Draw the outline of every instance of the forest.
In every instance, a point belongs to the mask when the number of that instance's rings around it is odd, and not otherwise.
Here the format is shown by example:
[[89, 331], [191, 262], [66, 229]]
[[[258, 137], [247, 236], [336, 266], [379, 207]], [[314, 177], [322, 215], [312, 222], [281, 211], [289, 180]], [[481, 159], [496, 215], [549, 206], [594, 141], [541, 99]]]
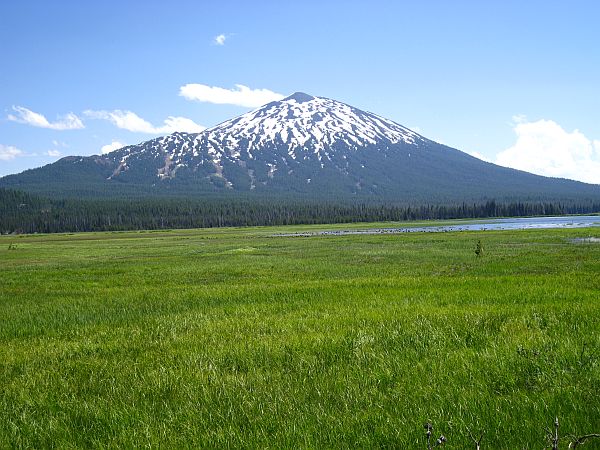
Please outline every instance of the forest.
[[316, 201], [310, 201], [297, 198], [281, 199], [232, 197], [188, 198], [84, 199], [51, 199], [11, 189], [0, 189], [0, 233], [5, 234], [74, 232], [91, 231], [112, 231], [226, 227], [365, 222], [532, 216], [595, 213], [600, 211], [600, 202], [576, 202], [572, 201], [556, 202], [498, 202], [492, 199], [479, 203], [429, 204], [386, 204]]

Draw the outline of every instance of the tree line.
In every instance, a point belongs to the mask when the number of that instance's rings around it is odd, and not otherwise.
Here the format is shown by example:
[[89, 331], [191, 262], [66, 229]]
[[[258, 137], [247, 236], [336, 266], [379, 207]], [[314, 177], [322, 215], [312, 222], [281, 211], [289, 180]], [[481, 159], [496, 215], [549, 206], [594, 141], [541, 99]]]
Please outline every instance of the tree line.
[[579, 203], [571, 201], [559, 202], [518, 202], [502, 203], [491, 200], [479, 203], [435, 204], [418, 204], [414, 205], [311, 201], [297, 199], [238, 199], [230, 197], [218, 198], [186, 198], [100, 199], [50, 199], [10, 189], [0, 189], [0, 233], [50, 233], [63, 232], [147, 230], [185, 228], [204, 228], [234, 226], [252, 226], [392, 221], [531, 216], [596, 213], [600, 211], [600, 202], [584, 201]]

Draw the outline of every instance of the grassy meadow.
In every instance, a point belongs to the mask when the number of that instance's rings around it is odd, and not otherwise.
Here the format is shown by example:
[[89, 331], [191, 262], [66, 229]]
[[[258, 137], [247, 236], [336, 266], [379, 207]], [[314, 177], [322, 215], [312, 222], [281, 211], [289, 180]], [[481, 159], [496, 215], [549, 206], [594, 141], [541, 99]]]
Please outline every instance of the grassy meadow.
[[[600, 229], [545, 230], [349, 236], [271, 237], [278, 232], [354, 227], [353, 225], [10, 236], [0, 237], [0, 448], [84, 448], [95, 447], [346, 448], [389, 447], [425, 449], [424, 422], [432, 421], [436, 438], [441, 432], [448, 438], [446, 448], [473, 448], [468, 431], [485, 433], [481, 448], [499, 449], [544, 448], [547, 429], [558, 415], [563, 435], [600, 433], [600, 243], [571, 243], [573, 237], [600, 236]], [[484, 244], [484, 256], [478, 259], [474, 252], [478, 239]], [[600, 448], [600, 443], [591, 442], [582, 448]]]

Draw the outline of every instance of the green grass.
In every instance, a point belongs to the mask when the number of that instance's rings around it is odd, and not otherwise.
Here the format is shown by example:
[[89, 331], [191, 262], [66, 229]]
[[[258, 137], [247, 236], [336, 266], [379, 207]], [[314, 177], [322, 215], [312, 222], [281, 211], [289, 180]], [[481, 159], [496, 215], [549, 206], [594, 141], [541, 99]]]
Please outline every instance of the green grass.
[[[0, 447], [209, 447], [320, 448], [380, 447], [425, 448], [423, 423], [429, 421], [448, 438], [447, 448], [469, 448], [468, 430], [485, 431], [484, 448], [543, 448], [546, 428], [559, 416], [562, 434], [600, 433], [600, 244], [571, 244], [570, 238], [598, 236], [600, 229], [552, 230], [276, 238], [273, 233], [326, 228], [322, 226], [0, 237]], [[484, 256], [476, 259], [474, 251], [478, 239], [484, 244]]]

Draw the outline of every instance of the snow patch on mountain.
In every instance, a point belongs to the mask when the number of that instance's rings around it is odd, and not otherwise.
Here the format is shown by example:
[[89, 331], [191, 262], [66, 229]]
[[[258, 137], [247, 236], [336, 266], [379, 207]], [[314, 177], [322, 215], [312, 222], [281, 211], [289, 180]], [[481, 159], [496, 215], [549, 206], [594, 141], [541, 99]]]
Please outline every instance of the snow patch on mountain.
[[[233, 164], [238, 166], [248, 175], [249, 189], [255, 189], [258, 175], [263, 185], [275, 177], [278, 170], [281, 175], [300, 164], [314, 160], [322, 170], [328, 165], [344, 174], [348, 173], [347, 155], [359, 152], [362, 148], [375, 147], [385, 154], [396, 143], [418, 147], [427, 140], [415, 132], [396, 123], [369, 112], [365, 112], [338, 101], [298, 92], [282, 100], [269, 103], [260, 108], [198, 133], [178, 132], [116, 151], [110, 156], [118, 166], [109, 179], [117, 177], [139, 159], [150, 157], [160, 165], [156, 175], [162, 179], [174, 178], [180, 169], [187, 168], [193, 172], [201, 171], [208, 180], [215, 176], [222, 179], [227, 187], [232, 187], [231, 181], [227, 179], [226, 165]], [[257, 170], [257, 164], [263, 164], [264, 169]], [[208, 165], [214, 168], [207, 172]], [[249, 166], [245, 163], [255, 162]], [[345, 162], [340, 165], [342, 158]]]
[[298, 92], [280, 101], [271, 102], [263, 107], [222, 123], [202, 133], [208, 143], [216, 144], [227, 150], [233, 157], [243, 141], [247, 144], [247, 150], [252, 158], [252, 152], [265, 147], [278, 146], [286, 147], [288, 155], [293, 159], [297, 158], [298, 150], [310, 147], [314, 153], [318, 154], [320, 159], [325, 150], [341, 143], [354, 149], [380, 143], [393, 144], [399, 143], [414, 144], [424, 140], [420, 135], [398, 124], [371, 113], [362, 111], [340, 102], [321, 97], [315, 97]]

